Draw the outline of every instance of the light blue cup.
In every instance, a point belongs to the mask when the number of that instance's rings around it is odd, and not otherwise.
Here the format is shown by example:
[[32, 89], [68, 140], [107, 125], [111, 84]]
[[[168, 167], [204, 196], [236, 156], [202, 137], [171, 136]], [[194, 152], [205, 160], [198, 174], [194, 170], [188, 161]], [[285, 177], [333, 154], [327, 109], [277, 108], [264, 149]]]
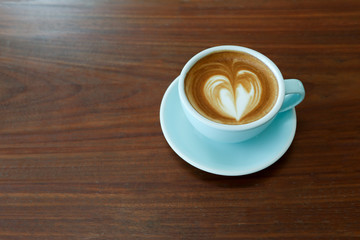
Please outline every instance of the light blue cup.
[[[284, 80], [282, 74], [274, 63], [268, 58], [262, 54], [254, 50], [239, 46], [225, 45], [210, 48], [202, 51], [191, 58], [186, 64], [182, 70], [179, 79], [178, 88], [180, 101], [185, 114], [192, 125], [201, 133], [212, 140], [232, 143], [244, 141], [256, 136], [269, 126], [278, 113], [294, 108], [297, 105], [304, 99], [305, 93], [304, 87], [300, 80], [294, 79], [288, 79]], [[259, 59], [269, 67], [277, 79], [279, 90], [278, 97], [274, 106], [264, 117], [251, 123], [239, 125], [230, 125], [218, 123], [207, 119], [195, 110], [190, 103], [185, 93], [184, 82], [186, 76], [188, 72], [194, 64], [205, 56], [215, 52], [224, 51], [238, 51], [247, 53]]]

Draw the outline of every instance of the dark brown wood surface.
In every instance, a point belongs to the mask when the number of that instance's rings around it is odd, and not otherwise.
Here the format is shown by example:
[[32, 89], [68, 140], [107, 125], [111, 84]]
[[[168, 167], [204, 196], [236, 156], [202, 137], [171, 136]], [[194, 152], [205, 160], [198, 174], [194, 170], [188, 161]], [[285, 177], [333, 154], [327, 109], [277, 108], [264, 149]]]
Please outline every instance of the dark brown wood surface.
[[[340, 1], [200, 1], [62, 0], [9, 0], [0, 2], [0, 240], [25, 239], [50, 240], [71, 239], [274, 239], [360, 239], [360, 1]], [[303, 81], [306, 91], [306, 99], [297, 108], [298, 129], [293, 144], [285, 155], [271, 167], [257, 173], [240, 177], [223, 177], [210, 174], [190, 166], [175, 154], [164, 139], [159, 122], [159, 108], [164, 92], [190, 57], [206, 48], [225, 43], [249, 47], [264, 53], [278, 65], [285, 78], [297, 78]]]

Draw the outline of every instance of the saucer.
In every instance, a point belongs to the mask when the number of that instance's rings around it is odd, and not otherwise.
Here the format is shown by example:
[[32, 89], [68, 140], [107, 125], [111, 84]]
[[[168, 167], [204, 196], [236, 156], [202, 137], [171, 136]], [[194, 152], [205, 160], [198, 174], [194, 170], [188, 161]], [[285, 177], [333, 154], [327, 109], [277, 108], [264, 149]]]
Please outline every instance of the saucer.
[[172, 149], [184, 160], [188, 163], [197, 168], [210, 173], [227, 176], [237, 176], [249, 174], [265, 169], [280, 159], [290, 146], [295, 135], [296, 127], [296, 113], [294, 109], [278, 114], [269, 127], [266, 128], [263, 132], [247, 141], [238, 143], [224, 143], [211, 140], [199, 133], [191, 124], [186, 117], [182, 109], [178, 94], [178, 81], [176, 78], [168, 88], [165, 93], [162, 100], [160, 110], [160, 123], [165, 138]]

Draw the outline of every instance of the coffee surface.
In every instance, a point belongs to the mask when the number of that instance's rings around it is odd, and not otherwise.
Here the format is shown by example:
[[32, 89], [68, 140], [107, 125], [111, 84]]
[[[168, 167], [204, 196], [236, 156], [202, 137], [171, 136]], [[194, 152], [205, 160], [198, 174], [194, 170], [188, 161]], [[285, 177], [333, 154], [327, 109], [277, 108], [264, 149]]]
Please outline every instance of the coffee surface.
[[186, 75], [185, 82], [185, 91], [191, 105], [203, 116], [215, 122], [234, 125], [250, 123], [259, 119], [266, 115], [274, 107], [278, 94], [278, 86], [276, 78], [272, 72], [262, 61], [251, 55], [243, 52], [231, 51], [223, 51], [213, 53], [204, 57], [195, 64]]

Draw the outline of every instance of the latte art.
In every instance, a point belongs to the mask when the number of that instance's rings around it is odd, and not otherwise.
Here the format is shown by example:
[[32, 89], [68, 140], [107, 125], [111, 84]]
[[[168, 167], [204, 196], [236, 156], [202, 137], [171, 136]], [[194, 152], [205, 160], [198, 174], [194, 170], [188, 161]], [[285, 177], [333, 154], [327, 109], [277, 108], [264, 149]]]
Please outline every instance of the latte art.
[[[204, 88], [204, 94], [209, 103], [216, 108], [214, 109], [220, 114], [225, 117], [232, 118], [238, 121], [248, 112], [255, 108], [260, 101], [261, 91], [259, 80], [255, 74], [246, 70], [241, 70], [236, 74], [236, 78], [233, 85], [227, 77], [220, 75], [216, 75], [209, 78], [206, 82]], [[244, 88], [248, 85], [248, 89]]]
[[259, 119], [268, 113], [274, 105], [277, 97], [278, 92], [277, 83], [275, 77], [271, 71], [266, 65], [256, 58], [246, 53], [229, 51], [225, 52], [219, 52], [211, 54], [198, 61], [190, 70], [187, 75], [185, 81], [185, 92], [191, 104], [199, 113], [213, 121], [226, 124], [245, 124]]

